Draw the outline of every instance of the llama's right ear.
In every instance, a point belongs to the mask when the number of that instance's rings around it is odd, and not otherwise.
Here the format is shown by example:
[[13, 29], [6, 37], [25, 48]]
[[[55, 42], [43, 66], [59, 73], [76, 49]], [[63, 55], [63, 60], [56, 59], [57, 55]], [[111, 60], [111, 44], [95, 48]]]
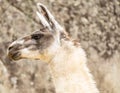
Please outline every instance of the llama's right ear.
[[61, 25], [56, 21], [54, 17], [47, 8], [47, 7], [40, 3], [37, 3], [37, 9], [38, 7], [37, 15], [38, 15], [41, 22], [43, 26], [49, 28], [50, 30], [57, 31], [60, 33], [60, 32], [64, 31], [63, 27], [61, 27]]
[[39, 6], [39, 3], [37, 3], [37, 7], [38, 11], [36, 12], [40, 20], [42, 25], [43, 25], [44, 28], [49, 28], [47, 29], [52, 30], [50, 26], [45, 17], [45, 12], [43, 11], [42, 10]]

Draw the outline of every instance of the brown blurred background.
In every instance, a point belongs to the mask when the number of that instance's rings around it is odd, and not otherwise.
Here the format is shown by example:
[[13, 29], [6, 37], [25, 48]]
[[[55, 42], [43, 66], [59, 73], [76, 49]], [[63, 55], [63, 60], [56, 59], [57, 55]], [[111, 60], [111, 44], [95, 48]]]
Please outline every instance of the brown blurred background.
[[66, 30], [72, 38], [77, 39], [85, 50], [87, 54], [88, 60], [88, 66], [96, 81], [97, 86], [101, 93], [120, 93], [120, 0], [0, 0], [0, 93], [55, 93], [54, 87], [52, 81], [51, 76], [49, 72], [49, 68], [43, 63], [39, 61], [29, 60], [21, 60], [17, 62], [12, 62], [6, 57], [7, 47], [9, 43], [15, 40], [20, 37], [21, 37], [41, 28], [41, 25], [37, 16], [36, 15], [36, 5], [38, 1], [46, 5], [48, 8], [59, 22]]

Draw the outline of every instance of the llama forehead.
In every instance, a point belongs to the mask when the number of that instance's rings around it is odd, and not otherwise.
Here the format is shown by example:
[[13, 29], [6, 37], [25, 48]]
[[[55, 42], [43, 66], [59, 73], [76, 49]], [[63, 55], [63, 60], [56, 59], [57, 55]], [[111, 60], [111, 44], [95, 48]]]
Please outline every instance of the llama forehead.
[[[19, 45], [27, 46], [28, 47], [33, 45], [39, 48], [46, 47], [50, 45], [54, 40], [52, 33], [48, 31], [38, 30], [40, 31], [35, 31], [31, 34], [27, 36], [25, 36], [13, 42], [10, 46], [12, 46], [16, 44], [21, 44]], [[36, 36], [41, 36], [41, 38], [37, 40], [33, 38]]]
[[47, 34], [45, 35], [49, 34], [52, 34], [51, 31], [50, 32], [48, 28], [43, 28], [39, 30], [33, 32], [32, 34]]

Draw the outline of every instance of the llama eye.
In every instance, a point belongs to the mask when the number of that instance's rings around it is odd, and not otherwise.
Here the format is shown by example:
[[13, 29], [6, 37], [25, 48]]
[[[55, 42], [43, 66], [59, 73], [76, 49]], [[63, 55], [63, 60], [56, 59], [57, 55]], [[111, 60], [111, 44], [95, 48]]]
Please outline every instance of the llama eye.
[[43, 34], [33, 34], [32, 37], [32, 39], [38, 40], [43, 37]]

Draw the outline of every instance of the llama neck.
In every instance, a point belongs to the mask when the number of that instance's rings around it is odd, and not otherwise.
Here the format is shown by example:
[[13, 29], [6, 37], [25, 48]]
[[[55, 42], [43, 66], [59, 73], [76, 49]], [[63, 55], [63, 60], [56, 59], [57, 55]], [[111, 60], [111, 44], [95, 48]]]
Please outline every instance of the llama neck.
[[63, 47], [58, 50], [60, 50], [53, 59], [51, 63], [50, 64], [50, 68], [54, 83], [55, 83], [56, 91], [58, 93], [98, 93], [98, 91], [95, 85], [91, 75], [89, 72], [89, 71], [86, 65], [86, 59], [84, 51], [80, 47], [78, 48], [73, 47], [75, 46], [68, 47], [69, 45], [67, 46], [63, 46]]

